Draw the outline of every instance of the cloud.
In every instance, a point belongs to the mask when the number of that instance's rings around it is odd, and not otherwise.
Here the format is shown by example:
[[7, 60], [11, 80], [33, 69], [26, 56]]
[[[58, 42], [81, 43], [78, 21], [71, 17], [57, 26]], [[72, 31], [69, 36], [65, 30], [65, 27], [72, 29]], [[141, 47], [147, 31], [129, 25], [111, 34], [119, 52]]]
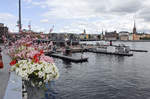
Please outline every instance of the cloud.
[[43, 19], [39, 21], [42, 23], [48, 23], [50, 21], [47, 19]]
[[110, 0], [111, 6], [110, 5], [110, 10], [111, 12], [126, 13], [135, 13], [141, 9], [142, 5], [142, 4], [141, 0]]
[[86, 0], [46, 0], [46, 2], [45, 4], [49, 7], [49, 11], [45, 12], [44, 15], [45, 16], [49, 17], [50, 16], [54, 16], [59, 18], [70, 19], [85, 19], [89, 18], [98, 17], [98, 18], [104, 15], [107, 16], [111, 15], [111, 14], [115, 15], [122, 14], [127, 14], [134, 13], [138, 12], [141, 8], [142, 7], [142, 3], [141, 0], [123, 0], [125, 1], [119, 0]]
[[16, 26], [17, 22], [17, 17], [10, 13], [0, 13], [0, 22], [3, 23], [8, 27], [10, 27], [8, 28], [12, 31], [17, 31], [18, 30]]
[[32, 29], [36, 31], [37, 32], [47, 32], [44, 30], [46, 29], [37, 25], [33, 24]]
[[15, 16], [9, 13], [0, 13], [0, 19], [3, 20], [9, 20], [15, 18]]
[[58, 25], [55, 28], [56, 32], [68, 32], [81, 33], [85, 28], [87, 31], [87, 33], [100, 33], [103, 27], [103, 30], [112, 31], [117, 30], [118, 32], [123, 30], [131, 32], [133, 27], [133, 23], [134, 19], [136, 20], [137, 30], [140, 31], [145, 31], [150, 32], [150, 26], [149, 28], [150, 20], [150, 10], [149, 12], [150, 6], [150, 0], [23, 0], [28, 3], [29, 3], [33, 6], [36, 6], [40, 8], [45, 8], [41, 14], [40, 18], [40, 22], [38, 26], [41, 28], [43, 27], [42, 31], [43, 30], [47, 32], [45, 24], [40, 24], [43, 23], [54, 24]]
[[83, 18], [85, 19], [90, 18], [96, 16], [93, 12], [94, 12], [94, 9], [91, 9], [88, 2], [85, 0], [47, 0], [46, 3], [49, 8], [49, 11], [45, 12], [44, 15], [44, 16], [48, 17], [49, 16], [54, 16], [59, 18], [68, 19], [79, 19]]
[[42, 1], [36, 2], [38, 1], [34, 1], [33, 0], [32, 5], [39, 6], [42, 8], [46, 8], [47, 7], [44, 1]]
[[24, 2], [31, 3], [33, 1], [31, 0], [23, 0]]
[[149, 0], [145, 0], [145, 2], [143, 2], [143, 8], [141, 8], [141, 9], [137, 14], [137, 18], [143, 19], [145, 22], [150, 22], [150, 9], [149, 11], [150, 7], [150, 1]]

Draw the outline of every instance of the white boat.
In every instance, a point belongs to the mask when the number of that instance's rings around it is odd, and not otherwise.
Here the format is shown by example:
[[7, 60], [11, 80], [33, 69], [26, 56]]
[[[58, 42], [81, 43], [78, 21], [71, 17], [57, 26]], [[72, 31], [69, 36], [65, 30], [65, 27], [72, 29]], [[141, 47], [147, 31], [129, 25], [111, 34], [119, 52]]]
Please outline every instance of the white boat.
[[102, 46], [102, 45], [97, 47], [97, 48], [94, 49], [94, 51], [101, 52], [116, 53], [129, 53], [130, 51], [130, 47], [128, 46], [126, 46], [122, 44], [123, 45], [113, 46]]

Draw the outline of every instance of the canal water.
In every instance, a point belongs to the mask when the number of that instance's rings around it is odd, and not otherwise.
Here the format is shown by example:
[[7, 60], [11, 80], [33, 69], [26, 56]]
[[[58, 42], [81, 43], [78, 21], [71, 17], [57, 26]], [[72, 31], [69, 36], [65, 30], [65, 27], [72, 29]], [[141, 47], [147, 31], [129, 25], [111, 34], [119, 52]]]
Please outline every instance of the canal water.
[[[50, 97], [53, 96], [52, 99], [150, 99], [150, 46], [150, 42], [114, 42], [112, 43], [116, 45], [124, 43], [125, 45], [129, 45], [132, 49], [141, 49], [148, 50], [149, 52], [145, 53], [135, 52], [133, 52], [134, 55], [130, 57], [126, 56], [122, 57], [123, 56], [117, 56], [101, 54], [91, 53], [89, 52], [83, 53], [84, 58], [85, 57], [89, 57], [88, 62], [82, 63], [71, 63], [64, 61], [60, 59], [54, 59], [57, 67], [59, 68], [60, 75], [59, 79], [53, 82], [52, 87], [52, 93]], [[80, 57], [82, 53], [76, 53], [72, 55], [75, 57]], [[52, 98], [48, 98], [46, 99], [50, 99]], [[91, 42], [94, 43], [96, 42]]]

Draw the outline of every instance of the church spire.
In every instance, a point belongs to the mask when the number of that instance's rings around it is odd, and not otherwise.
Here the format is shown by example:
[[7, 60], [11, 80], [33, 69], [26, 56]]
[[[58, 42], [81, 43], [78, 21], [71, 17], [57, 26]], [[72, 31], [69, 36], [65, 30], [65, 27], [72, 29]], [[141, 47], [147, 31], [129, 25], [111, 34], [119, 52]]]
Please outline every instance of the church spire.
[[138, 33], [136, 31], [136, 24], [134, 19], [134, 25], [133, 30], [133, 34], [134, 34]]
[[134, 19], [134, 28], [136, 28], [136, 24]]
[[102, 27], [101, 39], [102, 41], [104, 37], [103, 29]]

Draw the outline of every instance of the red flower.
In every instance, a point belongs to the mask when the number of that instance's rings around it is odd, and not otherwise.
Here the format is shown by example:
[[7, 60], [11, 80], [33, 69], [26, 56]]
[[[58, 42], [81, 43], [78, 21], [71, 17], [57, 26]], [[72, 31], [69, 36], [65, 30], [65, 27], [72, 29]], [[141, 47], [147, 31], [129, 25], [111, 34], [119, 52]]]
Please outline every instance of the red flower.
[[45, 52], [43, 50], [40, 50], [40, 55], [41, 55]]
[[39, 58], [40, 54], [38, 53], [39, 54], [35, 54], [33, 58], [34, 62], [37, 63], [39, 62]]
[[35, 50], [38, 50], [36, 47]]
[[37, 63], [39, 62], [39, 59], [37, 58], [34, 59], [36, 64]]
[[29, 47], [33, 44], [26, 44], [27, 47]]
[[12, 60], [10, 63], [11, 66], [15, 65], [17, 61], [16, 60]]
[[38, 56], [38, 54], [35, 54], [33, 58], [36, 59]]

